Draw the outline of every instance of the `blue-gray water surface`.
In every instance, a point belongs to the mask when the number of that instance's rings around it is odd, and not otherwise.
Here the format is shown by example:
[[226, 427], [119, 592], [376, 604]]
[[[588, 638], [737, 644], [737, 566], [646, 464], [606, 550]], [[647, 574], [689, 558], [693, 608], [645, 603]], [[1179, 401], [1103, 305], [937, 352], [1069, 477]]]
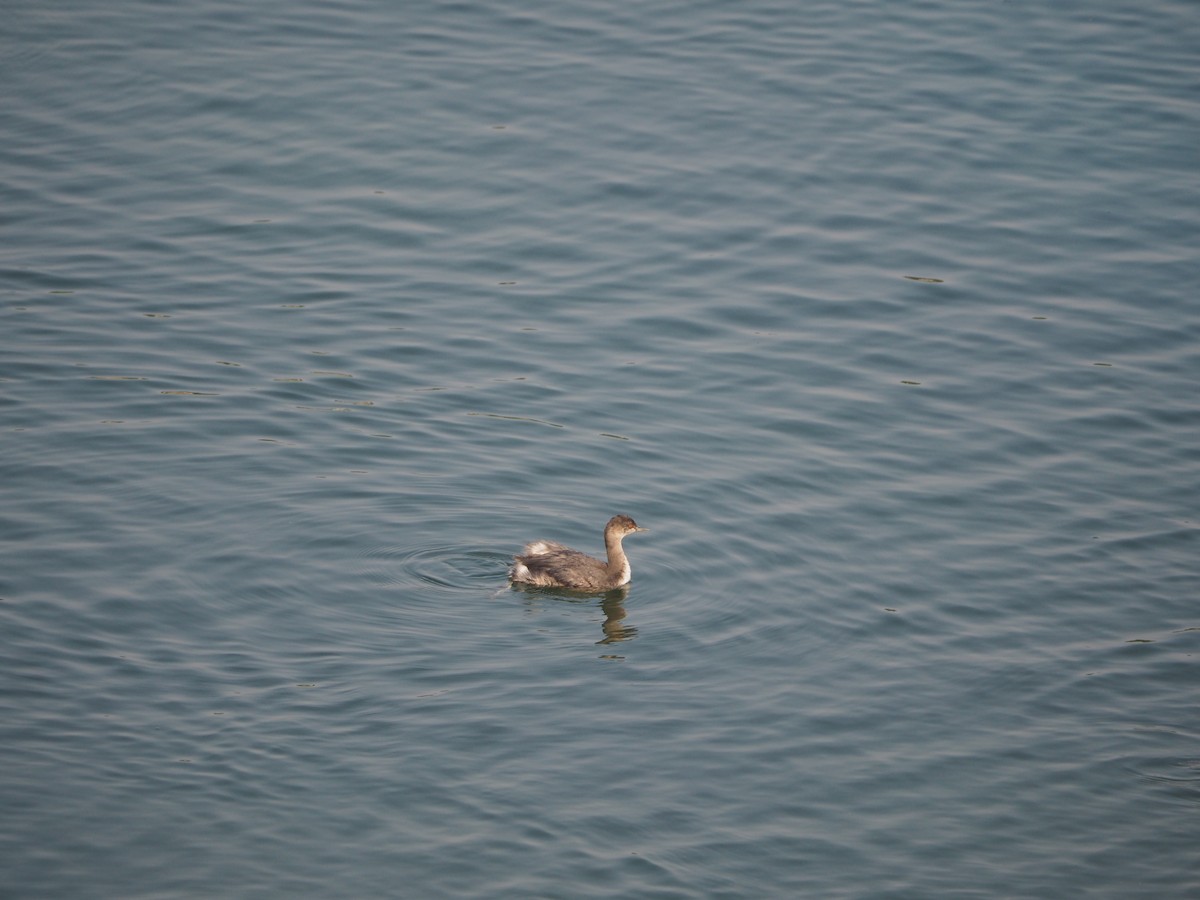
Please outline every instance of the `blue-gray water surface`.
[[[827, 898], [1195, 897], [1200, 894], [1200, 157], [1200, 8], [1188, 0], [663, 3], [543, 2], [16, 2], [0, 34], [0, 889], [10, 897]], [[524, 541], [548, 537], [599, 553], [603, 522], [618, 512], [650, 529], [627, 542], [635, 577], [627, 593], [593, 597], [508, 587], [504, 569]]]

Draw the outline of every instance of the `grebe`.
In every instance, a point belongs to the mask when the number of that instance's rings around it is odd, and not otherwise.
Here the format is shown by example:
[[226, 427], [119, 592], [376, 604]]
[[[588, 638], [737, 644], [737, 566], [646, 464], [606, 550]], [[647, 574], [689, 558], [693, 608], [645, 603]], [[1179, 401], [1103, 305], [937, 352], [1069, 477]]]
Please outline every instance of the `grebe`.
[[605, 591], [627, 584], [631, 578], [630, 566], [622, 547], [622, 540], [626, 535], [647, 530], [638, 526], [631, 517], [619, 514], [610, 519], [603, 530], [607, 554], [607, 563], [553, 541], [535, 541], [526, 545], [521, 555], [516, 556], [508, 574], [510, 581], [545, 587], [556, 587], [587, 591]]

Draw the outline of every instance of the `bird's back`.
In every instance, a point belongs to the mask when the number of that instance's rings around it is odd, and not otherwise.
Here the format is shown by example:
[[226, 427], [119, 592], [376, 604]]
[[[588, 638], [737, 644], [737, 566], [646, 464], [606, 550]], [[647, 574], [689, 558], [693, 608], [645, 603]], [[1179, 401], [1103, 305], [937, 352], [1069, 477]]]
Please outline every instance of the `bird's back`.
[[509, 579], [540, 586], [593, 590], [609, 587], [610, 576], [605, 563], [579, 551], [551, 541], [537, 541], [527, 544], [522, 555], [515, 556]]

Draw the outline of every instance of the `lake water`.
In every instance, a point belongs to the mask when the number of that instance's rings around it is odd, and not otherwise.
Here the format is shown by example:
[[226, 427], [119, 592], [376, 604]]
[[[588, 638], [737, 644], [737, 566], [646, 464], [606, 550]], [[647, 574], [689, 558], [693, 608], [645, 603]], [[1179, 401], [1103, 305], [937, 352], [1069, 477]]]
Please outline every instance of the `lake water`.
[[[1200, 16], [1195, 2], [548, 2], [18, 2], [0, 34], [0, 810], [2, 894], [22, 898], [370, 897], [453, 898], [1196, 898], [1200, 893]], [[505, 565], [526, 540], [549, 537], [598, 553], [603, 522], [618, 512], [650, 529], [627, 542], [635, 577], [627, 594], [596, 597], [509, 588]]]

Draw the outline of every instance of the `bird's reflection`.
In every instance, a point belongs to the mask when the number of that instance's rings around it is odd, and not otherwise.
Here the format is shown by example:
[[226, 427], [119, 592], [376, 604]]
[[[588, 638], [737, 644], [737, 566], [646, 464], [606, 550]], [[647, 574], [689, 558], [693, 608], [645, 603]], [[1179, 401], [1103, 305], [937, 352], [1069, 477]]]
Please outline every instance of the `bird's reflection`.
[[624, 606], [624, 602], [630, 590], [627, 585], [607, 592], [601, 602], [601, 609], [606, 618], [601, 627], [605, 636], [597, 644], [609, 644], [628, 640], [636, 636], [638, 629], [634, 626], [622, 624], [627, 614]]
[[[595, 643], [599, 645], [613, 644], [632, 639], [639, 632], [635, 626], [624, 624], [627, 614], [624, 603], [630, 592], [630, 585], [623, 586], [606, 592], [600, 598], [600, 609], [605, 617], [601, 627], [604, 636]], [[525, 594], [552, 597], [568, 602], [592, 604], [596, 595], [555, 588], [541, 588], [513, 582], [509, 589]]]

